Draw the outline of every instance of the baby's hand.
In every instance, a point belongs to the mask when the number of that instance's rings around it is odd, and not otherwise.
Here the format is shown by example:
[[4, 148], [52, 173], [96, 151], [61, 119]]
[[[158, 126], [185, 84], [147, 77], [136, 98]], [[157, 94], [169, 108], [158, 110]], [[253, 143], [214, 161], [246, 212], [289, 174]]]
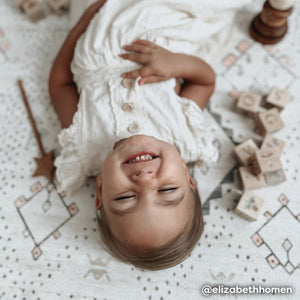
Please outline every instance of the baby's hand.
[[121, 58], [130, 60], [144, 65], [141, 68], [133, 71], [121, 74], [123, 78], [136, 78], [140, 76], [139, 85], [164, 81], [174, 77], [173, 69], [176, 64], [176, 54], [156, 45], [157, 44], [144, 40], [137, 40], [130, 45], [126, 45], [122, 48], [129, 52], [125, 54], [120, 54]]

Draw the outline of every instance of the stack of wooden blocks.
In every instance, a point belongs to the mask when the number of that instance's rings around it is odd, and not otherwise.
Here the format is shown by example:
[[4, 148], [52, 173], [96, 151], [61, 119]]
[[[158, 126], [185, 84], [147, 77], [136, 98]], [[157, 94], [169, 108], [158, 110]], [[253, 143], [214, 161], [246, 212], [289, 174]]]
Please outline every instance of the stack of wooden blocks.
[[[259, 149], [255, 142], [249, 139], [235, 147], [234, 153], [241, 165], [239, 171], [244, 190], [239, 202], [234, 211], [234, 212], [250, 221], [256, 221], [259, 213], [264, 204], [264, 200], [249, 191], [257, 188], [279, 184], [287, 180], [286, 179], [280, 159], [285, 143], [285, 142], [272, 136], [271, 133], [275, 132], [282, 128], [284, 124], [280, 116], [280, 112], [284, 109], [285, 105], [290, 101], [290, 95], [288, 91], [273, 87], [268, 95], [264, 99], [261, 95], [253, 93], [242, 92], [236, 102], [236, 111], [244, 114], [248, 116], [253, 117], [257, 125], [256, 132], [264, 137], [263, 141]], [[266, 110], [262, 112], [258, 111], [264, 106]]]
[[[45, 17], [45, 13], [42, 4], [36, 0], [15, 0], [17, 7], [21, 9], [21, 11], [25, 13], [33, 22], [35, 22]], [[52, 11], [59, 15], [61, 15], [64, 11], [68, 10], [69, 6], [70, 0], [47, 0], [46, 2]]]

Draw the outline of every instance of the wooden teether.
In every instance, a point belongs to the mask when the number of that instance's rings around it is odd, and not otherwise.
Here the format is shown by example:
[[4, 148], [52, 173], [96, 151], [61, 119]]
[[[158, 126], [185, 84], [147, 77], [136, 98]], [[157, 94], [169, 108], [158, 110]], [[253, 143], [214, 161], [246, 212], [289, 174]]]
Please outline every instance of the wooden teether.
[[18, 80], [18, 84], [21, 92], [24, 103], [29, 117], [30, 122], [33, 128], [34, 134], [39, 147], [40, 153], [41, 151], [42, 157], [40, 158], [34, 158], [37, 164], [37, 167], [35, 172], [32, 176], [32, 177], [41, 176], [45, 176], [51, 183], [53, 180], [53, 175], [55, 170], [54, 161], [54, 151], [52, 151], [47, 154], [45, 153], [41, 140], [40, 136], [38, 132], [36, 124], [31, 111], [25, 91], [21, 80]]

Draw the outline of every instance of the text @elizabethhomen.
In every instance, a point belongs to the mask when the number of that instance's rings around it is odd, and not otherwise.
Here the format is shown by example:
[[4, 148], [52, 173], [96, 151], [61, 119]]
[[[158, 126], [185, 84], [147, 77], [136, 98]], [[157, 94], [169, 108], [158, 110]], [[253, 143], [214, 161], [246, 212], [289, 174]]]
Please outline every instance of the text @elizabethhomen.
[[275, 295], [275, 294], [279, 295], [292, 294], [293, 292], [293, 288], [289, 286], [273, 286], [251, 285], [247, 286], [233, 285], [225, 285], [221, 284], [217, 285], [212, 285], [206, 284], [201, 287], [201, 291], [202, 295], [207, 296], [220, 294], [218, 295], [226, 295], [226, 294], [230, 295], [237, 294], [241, 295], [262, 294], [270, 294]]

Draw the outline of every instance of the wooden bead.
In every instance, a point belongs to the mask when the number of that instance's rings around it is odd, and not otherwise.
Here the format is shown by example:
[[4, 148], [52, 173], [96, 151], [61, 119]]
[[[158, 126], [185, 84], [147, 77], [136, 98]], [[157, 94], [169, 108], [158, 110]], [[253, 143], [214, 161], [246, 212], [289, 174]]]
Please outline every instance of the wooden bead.
[[256, 221], [262, 208], [264, 204], [264, 200], [261, 198], [255, 195], [249, 191], [245, 191], [241, 198], [240, 199], [234, 211], [236, 214], [244, 218], [249, 221]]
[[263, 23], [270, 26], [275, 27], [285, 26], [287, 23], [287, 19], [288, 15], [279, 11], [273, 9], [267, 1], [266, 1], [263, 8], [262, 13], [261, 11], [260, 17]]
[[282, 26], [276, 27], [271, 26], [267, 24], [262, 21], [261, 15], [258, 15], [253, 21], [253, 26], [257, 29], [258, 29], [260, 34], [269, 38], [280, 38], [286, 34], [288, 28], [287, 23], [283, 24]]
[[263, 174], [255, 175], [254, 176], [253, 171], [251, 167], [241, 167], [240, 166], [239, 171], [242, 181], [243, 185], [245, 190], [250, 190], [260, 188], [266, 186], [265, 178], [264, 178]]
[[244, 142], [240, 144], [234, 148], [234, 152], [240, 163], [246, 166], [250, 163], [250, 158], [257, 149], [258, 151], [258, 148], [254, 141], [251, 139], [249, 139]]
[[271, 91], [270, 92], [267, 96], [266, 98], [266, 102], [267, 106], [271, 106], [275, 107], [280, 111], [281, 111], [285, 108], [286, 104], [290, 101], [291, 97], [290, 93], [286, 90], [282, 90], [282, 89], [276, 87], [272, 87]]
[[258, 94], [252, 93], [242, 92], [239, 97], [236, 103], [236, 111], [239, 112], [247, 114], [252, 115], [258, 111], [262, 98], [262, 96]]
[[269, 4], [274, 8], [278, 10], [286, 10], [293, 6], [294, 0], [269, 0]]
[[263, 150], [275, 149], [277, 152], [280, 157], [282, 153], [285, 145], [285, 143], [283, 140], [276, 138], [271, 135], [266, 135], [262, 143], [261, 148]]
[[59, 15], [60, 15], [64, 14], [62, 13], [69, 9], [70, 1], [71, 0], [47, 0], [47, 2], [52, 11]]
[[278, 108], [273, 108], [264, 112], [257, 114], [255, 118], [257, 123], [257, 133], [263, 135], [267, 133], [272, 133], [277, 131], [282, 128], [284, 124], [277, 109]]
[[38, 2], [35, 0], [27, 0], [24, 4], [23, 2], [22, 8], [28, 17], [34, 22], [35, 22], [45, 17], [45, 16], [42, 5]]

